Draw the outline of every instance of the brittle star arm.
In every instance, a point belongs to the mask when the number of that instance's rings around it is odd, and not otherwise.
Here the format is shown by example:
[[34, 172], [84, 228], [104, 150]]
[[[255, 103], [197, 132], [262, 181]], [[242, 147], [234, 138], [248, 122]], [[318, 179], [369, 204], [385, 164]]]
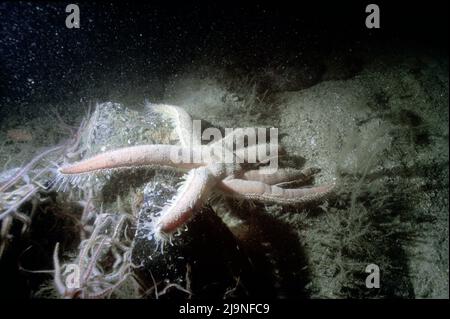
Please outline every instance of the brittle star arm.
[[326, 199], [332, 192], [335, 184], [333, 184], [307, 188], [285, 189], [274, 185], [270, 185], [257, 181], [250, 181], [239, 179], [226, 179], [218, 184], [219, 189], [226, 194], [235, 197], [253, 200], [283, 204], [305, 204]]
[[53, 255], [54, 273], [54, 284], [56, 289], [60, 295], [65, 295], [66, 290], [66, 286], [64, 284], [62, 280], [61, 268], [58, 255], [59, 249], [59, 243], [60, 242], [56, 243]]

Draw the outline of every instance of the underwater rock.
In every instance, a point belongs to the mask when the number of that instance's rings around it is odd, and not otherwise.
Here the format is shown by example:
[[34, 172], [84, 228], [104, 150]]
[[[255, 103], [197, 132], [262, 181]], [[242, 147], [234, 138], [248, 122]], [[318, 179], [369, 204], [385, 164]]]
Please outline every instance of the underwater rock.
[[248, 263], [241, 252], [234, 236], [222, 221], [209, 206], [204, 207], [187, 225], [187, 227], [172, 239], [171, 243], [166, 243], [163, 247], [155, 241], [150, 232], [149, 225], [152, 219], [156, 217], [168, 200], [174, 196], [177, 190], [176, 184], [177, 180], [173, 175], [166, 173], [158, 176], [145, 187], [143, 203], [139, 218], [132, 255], [133, 263], [140, 266], [135, 272], [148, 290], [158, 286], [154, 293], [159, 295], [163, 290], [166, 298], [184, 298], [188, 297], [197, 298], [222, 298], [233, 292], [233, 296], [238, 296], [244, 292], [233, 290], [237, 283], [237, 278], [244, 268], [248, 267]]

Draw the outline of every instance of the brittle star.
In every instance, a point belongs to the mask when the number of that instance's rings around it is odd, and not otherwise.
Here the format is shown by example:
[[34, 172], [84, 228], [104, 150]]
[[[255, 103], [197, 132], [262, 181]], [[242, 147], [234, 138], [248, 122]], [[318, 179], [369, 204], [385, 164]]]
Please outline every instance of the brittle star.
[[[143, 145], [127, 147], [101, 153], [90, 158], [59, 168], [60, 177], [76, 183], [83, 175], [99, 173], [113, 169], [120, 169], [147, 166], [166, 166], [188, 171], [180, 188], [175, 196], [162, 210], [160, 215], [152, 221], [152, 228], [151, 233], [158, 243], [166, 241], [198, 212], [211, 193], [216, 190], [223, 194], [237, 198], [271, 203], [300, 205], [325, 200], [332, 192], [335, 184], [331, 183], [323, 186], [296, 188], [282, 188], [281, 186], [292, 182], [309, 180], [317, 171], [313, 169], [302, 170], [292, 169], [281, 169], [268, 173], [264, 171], [264, 166], [254, 170], [242, 163], [224, 163], [216, 156], [209, 157], [206, 161], [202, 155], [209, 152], [220, 143], [215, 142], [204, 145], [192, 134], [196, 134], [192, 128], [192, 120], [190, 115], [181, 107], [169, 105], [156, 104], [149, 104], [150, 109], [160, 114], [168, 115], [172, 121], [178, 134], [181, 145], [169, 145], [163, 144]], [[192, 158], [203, 158], [198, 162], [181, 162], [173, 159], [173, 154], [179, 154], [184, 152], [190, 154]], [[248, 152], [268, 148], [267, 142], [244, 146]], [[266, 152], [259, 152], [267, 156], [260, 157], [258, 161], [263, 162], [269, 159]]]

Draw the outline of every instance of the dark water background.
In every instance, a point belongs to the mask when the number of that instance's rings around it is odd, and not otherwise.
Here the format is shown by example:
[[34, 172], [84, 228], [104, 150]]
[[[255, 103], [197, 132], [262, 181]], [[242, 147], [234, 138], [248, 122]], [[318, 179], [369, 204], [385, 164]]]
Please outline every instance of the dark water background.
[[[447, 5], [445, 1], [434, 1], [418, 4], [405, 1], [377, 2], [381, 10], [381, 29], [368, 30], [365, 26], [365, 6], [369, 3], [350, 1], [335, 3], [331, 1], [291, 3], [277, 2], [258, 4], [254, 3], [224, 2], [220, 4], [206, 2], [112, 2], [80, 2], [81, 29], [67, 29], [65, 25], [66, 13], [65, 8], [69, 1], [53, 2], [36, 1], [32, 2], [0, 2], [0, 121], [5, 120], [9, 114], [33, 116], [49, 103], [53, 105], [68, 105], [89, 100], [108, 100], [108, 96], [98, 89], [101, 85], [112, 87], [119, 95], [128, 91], [138, 84], [158, 81], [163, 89], [165, 79], [195, 61], [203, 59], [210, 64], [230, 68], [237, 67], [250, 71], [260, 68], [276, 61], [287, 64], [308, 63], [314, 66], [315, 62], [337, 50], [348, 55], [351, 61], [353, 54], [373, 54], [405, 48], [448, 51], [448, 32]], [[136, 93], [141, 101], [145, 98], [158, 99], [158, 89], [150, 88]]]

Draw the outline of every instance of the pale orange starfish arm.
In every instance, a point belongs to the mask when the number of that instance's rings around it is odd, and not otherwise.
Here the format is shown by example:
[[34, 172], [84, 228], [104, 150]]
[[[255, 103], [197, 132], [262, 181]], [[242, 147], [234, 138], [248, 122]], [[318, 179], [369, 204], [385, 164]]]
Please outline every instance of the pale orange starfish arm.
[[255, 170], [251, 170], [244, 172], [240, 178], [245, 180], [252, 181], [256, 181], [264, 183], [270, 185], [283, 185], [294, 182], [306, 182], [311, 180], [314, 175], [319, 171], [319, 169], [313, 168], [308, 168], [303, 170], [291, 169], [278, 169], [276, 172], [272, 173], [265, 172], [265, 167], [260, 168]]
[[176, 195], [167, 206], [163, 208], [160, 218], [156, 222], [155, 227], [157, 232], [162, 232], [166, 234], [171, 234], [193, 217], [194, 213], [199, 210], [212, 189], [217, 182], [213, 176], [206, 167], [202, 167], [190, 171], [187, 176], [180, 191]]
[[60, 168], [59, 172], [64, 175], [71, 175], [88, 173], [100, 170], [151, 165], [169, 166], [178, 168], [189, 169], [206, 165], [202, 163], [179, 162], [173, 158], [173, 154], [181, 154], [181, 152], [187, 152], [184, 154], [190, 154], [196, 158], [201, 158], [201, 148], [197, 148], [189, 149], [174, 145], [166, 145], [157, 144], [153, 145], [144, 145], [128, 147], [102, 153], [81, 161]]
[[277, 186], [271, 185], [256, 181], [248, 181], [240, 179], [224, 179], [218, 186], [222, 191], [235, 197], [239, 197], [247, 199], [283, 204], [300, 204], [323, 200], [330, 195], [335, 185], [333, 184], [307, 188], [285, 189]]
[[227, 172], [225, 166], [218, 164], [210, 164], [209, 166], [197, 168], [192, 170], [187, 174], [186, 178], [177, 194], [162, 211], [160, 216], [155, 224], [155, 232], [157, 236], [164, 237], [171, 234], [178, 229], [194, 216], [195, 212], [199, 210], [210, 193], [221, 180]]

